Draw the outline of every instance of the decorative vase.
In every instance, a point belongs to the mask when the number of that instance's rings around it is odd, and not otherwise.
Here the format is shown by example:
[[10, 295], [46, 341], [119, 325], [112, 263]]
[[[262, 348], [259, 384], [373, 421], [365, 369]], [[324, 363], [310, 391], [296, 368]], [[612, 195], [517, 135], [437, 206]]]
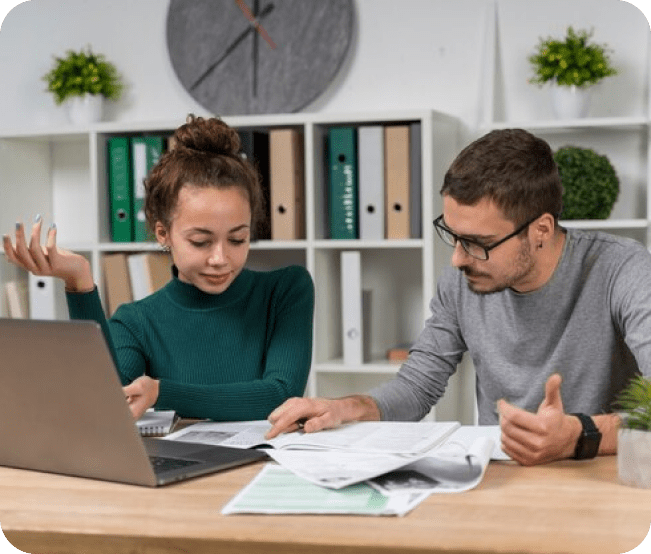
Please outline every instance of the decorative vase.
[[618, 451], [617, 455], [618, 469], [618, 479], [623, 484], [639, 488], [644, 488], [651, 489], [651, 432], [640, 430], [623, 428], [618, 431]]
[[102, 120], [103, 110], [103, 103], [104, 97], [101, 95], [92, 95], [88, 93], [82, 96], [73, 96], [66, 100], [67, 113], [70, 121], [76, 125], [86, 125], [98, 122]]
[[557, 118], [562, 119], [567, 119], [582, 118], [587, 116], [589, 110], [592, 91], [592, 87], [579, 87], [575, 85], [565, 86], [560, 86], [553, 82], [550, 86], [551, 101], [553, 110]]

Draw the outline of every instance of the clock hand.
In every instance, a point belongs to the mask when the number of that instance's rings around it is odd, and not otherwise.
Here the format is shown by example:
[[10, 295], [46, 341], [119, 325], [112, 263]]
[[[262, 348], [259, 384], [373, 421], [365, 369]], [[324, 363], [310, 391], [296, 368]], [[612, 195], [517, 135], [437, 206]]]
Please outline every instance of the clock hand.
[[[259, 32], [256, 32], [253, 36], [252, 64], [253, 75], [252, 78], [252, 96], [257, 99], [257, 74], [258, 56], [258, 52]], [[259, 0], [254, 0], [253, 17], [257, 18], [259, 11]], [[239, 0], [238, 4], [242, 10], [242, 5], [244, 5], [243, 0]]]
[[[250, 26], [237, 37], [226, 50], [222, 56], [207, 68], [195, 82], [191, 85], [189, 90], [193, 90], [197, 88], [213, 70], [229, 56], [235, 49], [247, 36], [251, 32], [256, 28]], [[274, 4], [268, 4], [262, 11], [259, 16], [259, 19], [262, 19], [271, 13], [274, 8]]]
[[[265, 40], [272, 49], [276, 49], [276, 45], [271, 38], [264, 28], [260, 24], [258, 19], [257, 8], [258, 4], [256, 0], [255, 5], [254, 12], [252, 13], [244, 2], [244, 0], [235, 0], [238, 5], [244, 14], [254, 27], [256, 30]], [[270, 6], [274, 6], [271, 3]]]

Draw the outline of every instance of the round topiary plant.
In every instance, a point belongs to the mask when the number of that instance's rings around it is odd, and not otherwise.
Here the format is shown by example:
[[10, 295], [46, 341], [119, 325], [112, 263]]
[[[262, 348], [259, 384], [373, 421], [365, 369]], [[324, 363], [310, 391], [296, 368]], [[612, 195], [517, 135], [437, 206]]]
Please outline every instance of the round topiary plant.
[[612, 165], [606, 156], [598, 154], [591, 149], [568, 146], [559, 149], [553, 156], [558, 166], [563, 189], [563, 209], [562, 218], [567, 220], [584, 219], [605, 219], [609, 217], [619, 192], [619, 180]]

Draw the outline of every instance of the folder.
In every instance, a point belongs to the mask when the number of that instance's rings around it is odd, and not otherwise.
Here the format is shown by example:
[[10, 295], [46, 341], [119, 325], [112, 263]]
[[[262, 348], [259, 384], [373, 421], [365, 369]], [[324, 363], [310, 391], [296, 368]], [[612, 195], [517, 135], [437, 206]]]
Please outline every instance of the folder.
[[151, 135], [131, 137], [132, 172], [133, 170], [133, 201], [132, 205], [133, 215], [133, 240], [137, 242], [150, 241], [154, 240], [152, 234], [148, 231], [144, 208], [145, 190], [144, 182], [150, 171], [158, 161], [163, 152], [164, 146], [164, 139], [162, 136]]
[[127, 260], [127, 254], [122, 253], [104, 254], [103, 259], [105, 294], [107, 305], [107, 312], [110, 317], [122, 303], [130, 303], [133, 299], [131, 290], [130, 277]]
[[26, 282], [17, 280], [5, 282], [5, 290], [7, 302], [7, 311], [10, 318], [17, 319], [27, 319], [29, 315], [28, 287]]
[[328, 132], [329, 168], [329, 181], [328, 194], [330, 238], [335, 239], [355, 239], [359, 237], [358, 206], [357, 159], [356, 131], [354, 127], [331, 127]]
[[384, 128], [379, 125], [358, 127], [358, 154], [359, 238], [365, 240], [381, 240], [385, 239], [384, 174]]
[[127, 261], [130, 279], [132, 295], [134, 301], [143, 299], [161, 288], [170, 281], [172, 276], [171, 269], [171, 261], [168, 254], [162, 253], [151, 252], [149, 253], [133, 254], [128, 256]]
[[386, 235], [388, 239], [406, 239], [410, 237], [410, 164], [409, 125], [390, 125], [385, 128], [385, 172], [386, 194], [385, 198], [386, 206]]
[[246, 157], [257, 171], [259, 176], [264, 200], [264, 217], [257, 229], [252, 229], [252, 240], [271, 239], [271, 201], [270, 194], [269, 133], [253, 129], [238, 129], [241, 141], [241, 154]]
[[340, 254], [341, 264], [341, 294], [343, 356], [344, 365], [358, 366], [362, 365], [364, 356], [363, 347], [362, 301], [361, 256], [360, 251], [345, 251]]
[[270, 170], [271, 226], [271, 239], [276, 240], [292, 240], [304, 238], [305, 234], [304, 165], [304, 154], [302, 137], [296, 129], [274, 129], [269, 132]]
[[107, 142], [108, 146], [108, 173], [109, 195], [111, 230], [111, 237], [114, 242], [131, 242], [133, 238], [133, 232], [132, 215], [133, 211], [132, 180], [129, 147], [129, 139], [125, 137], [110, 137]]
[[410, 217], [410, 234], [411, 238], [422, 238], [422, 154], [421, 126], [420, 122], [414, 122], [409, 125], [410, 131], [409, 137], [410, 151], [410, 207], [409, 211]]
[[56, 319], [56, 313], [55, 282], [54, 277], [48, 276], [38, 276], [30, 273], [28, 277], [29, 315], [30, 319], [51, 320]]

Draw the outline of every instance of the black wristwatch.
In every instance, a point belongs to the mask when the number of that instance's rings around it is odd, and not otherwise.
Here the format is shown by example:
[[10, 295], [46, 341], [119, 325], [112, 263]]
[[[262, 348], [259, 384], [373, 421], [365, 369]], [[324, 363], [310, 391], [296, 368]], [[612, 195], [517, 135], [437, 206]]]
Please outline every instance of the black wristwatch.
[[593, 458], [598, 454], [599, 446], [601, 441], [602, 435], [591, 417], [580, 413], [574, 413], [570, 415], [576, 416], [581, 421], [582, 427], [582, 432], [579, 437], [574, 455], [574, 459], [588, 459]]

